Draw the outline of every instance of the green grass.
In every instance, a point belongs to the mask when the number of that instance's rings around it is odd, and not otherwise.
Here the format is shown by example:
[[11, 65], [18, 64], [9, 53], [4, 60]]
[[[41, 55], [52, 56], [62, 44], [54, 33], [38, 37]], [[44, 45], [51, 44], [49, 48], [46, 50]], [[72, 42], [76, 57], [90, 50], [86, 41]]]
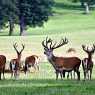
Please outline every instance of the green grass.
[[81, 81], [80, 82], [73, 80], [70, 81], [66, 80], [57, 80], [59, 81], [53, 80], [49, 80], [43, 79], [45, 80], [19, 80], [17, 81], [13, 80], [9, 80], [0, 82], [1, 86], [0, 84], [0, 95], [13, 95], [11, 94], [16, 95], [94, 95], [95, 93], [95, 83], [94, 79], [93, 81], [85, 81], [87, 82]]
[[[71, 47], [75, 48], [77, 52], [76, 54], [79, 58], [83, 59], [86, 55], [86, 53], [82, 50], [81, 45], [84, 44], [91, 45], [94, 43], [95, 43], [95, 12], [93, 9], [89, 15], [87, 15], [83, 14], [84, 11], [81, 7], [80, 9], [79, 3], [75, 4], [68, 1], [70, 0], [56, 0], [56, 2], [55, 6], [53, 10], [54, 12], [54, 16], [49, 18], [51, 19], [46, 23], [45, 23], [44, 27], [40, 28], [36, 27], [38, 28], [32, 29], [34, 28], [29, 28], [26, 33], [26, 36], [19, 37], [18, 34], [18, 26], [15, 27], [15, 30], [13, 36], [9, 37], [7, 35], [8, 33], [8, 29], [4, 29], [1, 33], [0, 31], [0, 54], [4, 54], [7, 58], [7, 62], [6, 64], [8, 68], [8, 64], [11, 59], [16, 57], [16, 53], [13, 47], [13, 43], [18, 42], [19, 44], [20, 50], [20, 44], [23, 43], [25, 44], [25, 49], [22, 54], [22, 60], [24, 61], [26, 57], [30, 55], [35, 54], [41, 57], [40, 67], [40, 71], [39, 72], [31, 73], [26, 77], [23, 72], [20, 75], [20, 79], [18, 80], [10, 79], [10, 74], [6, 74], [6, 80], [4, 80], [0, 81], [0, 95], [47, 95], [94, 95], [95, 91], [95, 74], [94, 76], [95, 70], [95, 65], [93, 69], [92, 81], [89, 81], [83, 82], [83, 72], [81, 68], [80, 67], [81, 75], [81, 81], [71, 80], [63, 79], [65, 80], [60, 80], [56, 81], [55, 78], [55, 73], [53, 67], [49, 64], [45, 58], [45, 55], [42, 53], [44, 52], [41, 43], [45, 38], [47, 36], [48, 36], [58, 41], [62, 37], [67, 37], [69, 41], [70, 42], [66, 45], [54, 51], [54, 54], [61, 56], [66, 56], [66, 51]], [[95, 59], [95, 55], [93, 55], [93, 60]], [[2, 36], [2, 35], [6, 35], [6, 36]]]

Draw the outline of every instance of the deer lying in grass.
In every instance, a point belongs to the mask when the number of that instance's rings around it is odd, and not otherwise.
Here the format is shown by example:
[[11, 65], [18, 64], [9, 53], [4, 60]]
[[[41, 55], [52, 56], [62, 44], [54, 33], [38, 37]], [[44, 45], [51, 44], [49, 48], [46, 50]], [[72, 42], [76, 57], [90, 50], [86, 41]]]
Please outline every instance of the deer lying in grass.
[[47, 57], [48, 61], [51, 63], [54, 68], [56, 72], [56, 79], [58, 79], [58, 75], [60, 74], [62, 79], [62, 75], [65, 70], [65, 72], [68, 71], [66, 72], [74, 70], [77, 74], [78, 80], [80, 80], [80, 74], [79, 69], [81, 62], [81, 60], [79, 58], [75, 57], [58, 57], [53, 54], [53, 52], [55, 49], [60, 47], [68, 43], [68, 41], [65, 37], [65, 39], [61, 39], [60, 43], [59, 44], [55, 43], [53, 45], [53, 40], [52, 39], [47, 37], [45, 41], [44, 39], [42, 42], [42, 46], [44, 47], [44, 53]]
[[82, 61], [82, 65], [84, 73], [84, 80], [86, 80], [88, 75], [88, 80], [89, 78], [91, 81], [92, 73], [93, 66], [92, 55], [94, 54], [95, 50], [95, 45], [93, 45], [93, 46], [90, 50], [87, 46], [87, 49], [85, 45], [82, 45], [83, 50], [88, 54], [88, 57], [83, 59]]
[[1, 79], [1, 73], [3, 73], [3, 78], [5, 79], [4, 75], [5, 69], [6, 57], [4, 55], [0, 55], [0, 81]]
[[14, 45], [13, 43], [13, 46], [17, 54], [17, 58], [15, 59], [11, 59], [10, 63], [11, 77], [13, 77], [13, 74], [16, 79], [17, 77], [18, 76], [21, 65], [20, 63], [21, 61], [21, 56], [23, 49], [24, 51], [25, 45], [22, 44], [22, 48], [19, 52], [17, 49], [18, 46], [16, 42]]

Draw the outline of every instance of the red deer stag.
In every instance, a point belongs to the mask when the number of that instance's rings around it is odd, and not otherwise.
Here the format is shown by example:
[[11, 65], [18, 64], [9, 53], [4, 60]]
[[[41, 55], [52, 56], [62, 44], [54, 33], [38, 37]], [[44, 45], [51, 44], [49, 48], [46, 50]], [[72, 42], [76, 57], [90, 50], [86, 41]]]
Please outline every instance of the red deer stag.
[[10, 62], [10, 67], [11, 73], [11, 77], [13, 77], [13, 74], [16, 79], [19, 73], [17, 72], [20, 70], [21, 64], [20, 65], [22, 51], [23, 51], [25, 47], [26, 46], [22, 44], [22, 48], [19, 52], [17, 49], [18, 46], [17, 43], [13, 44], [13, 46], [17, 54], [17, 58], [16, 59], [12, 59]]
[[37, 55], [33, 55], [28, 57], [27, 58], [26, 56], [24, 69], [25, 75], [26, 73], [32, 65], [32, 68], [33, 66], [36, 71], [36, 67], [39, 71], [39, 63], [38, 65], [39, 61], [39, 57]]
[[84, 45], [82, 45], [83, 50], [88, 54], [88, 58], [84, 58], [82, 61], [82, 65], [84, 73], [84, 80], [86, 80], [88, 75], [88, 79], [90, 79], [91, 81], [92, 72], [93, 66], [92, 55], [94, 54], [95, 50], [95, 45], [92, 45], [94, 46], [90, 49]]
[[48, 61], [51, 63], [54, 68], [56, 72], [56, 79], [58, 79], [58, 75], [61, 74], [61, 79], [62, 77], [62, 73], [64, 76], [63, 72], [66, 72], [74, 70], [77, 74], [78, 78], [79, 81], [80, 79], [80, 74], [79, 69], [81, 62], [81, 60], [79, 58], [75, 57], [58, 57], [53, 54], [53, 50], [62, 46], [68, 43], [68, 41], [65, 37], [65, 39], [61, 39], [60, 43], [59, 44], [55, 43], [53, 45], [53, 41], [50, 37], [49, 40], [47, 36], [46, 40], [42, 41], [42, 45], [44, 48], [44, 53], [47, 57]]
[[0, 81], [1, 79], [1, 73], [3, 73], [3, 78], [5, 79], [4, 75], [5, 69], [6, 57], [4, 55], [0, 55]]

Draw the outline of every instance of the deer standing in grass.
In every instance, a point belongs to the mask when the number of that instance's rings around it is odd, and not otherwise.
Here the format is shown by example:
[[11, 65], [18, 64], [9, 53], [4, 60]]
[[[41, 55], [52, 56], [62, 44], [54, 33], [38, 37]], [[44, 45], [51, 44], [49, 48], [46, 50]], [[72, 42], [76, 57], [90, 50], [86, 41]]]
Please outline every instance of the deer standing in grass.
[[22, 44], [22, 48], [19, 52], [17, 48], [18, 46], [16, 42], [14, 45], [13, 43], [13, 46], [17, 54], [17, 58], [16, 59], [12, 59], [10, 62], [10, 63], [11, 77], [15, 76], [13, 77], [17, 78], [18, 77], [20, 68], [21, 66], [20, 61], [21, 63], [21, 57], [23, 49], [24, 51], [25, 45]]
[[36, 69], [39, 70], [39, 56], [35, 55], [30, 55], [32, 56], [26, 57], [25, 62], [24, 71], [26, 75], [27, 71], [29, 71], [29, 68], [31, 68], [31, 66], [34, 67], [35, 71]]
[[66, 72], [74, 70], [77, 74], [78, 80], [80, 80], [80, 74], [79, 69], [81, 62], [81, 60], [79, 58], [75, 57], [58, 57], [53, 54], [53, 52], [55, 49], [60, 47], [68, 43], [68, 41], [65, 37], [65, 39], [61, 39], [60, 43], [59, 44], [55, 42], [53, 45], [53, 40], [52, 39], [47, 37], [45, 41], [44, 39], [42, 42], [42, 46], [44, 47], [44, 53], [47, 57], [48, 61], [51, 63], [54, 68], [56, 72], [56, 80], [57, 80], [60, 73], [62, 79], [63, 72], [64, 72], [68, 71]]
[[87, 53], [88, 57], [83, 59], [82, 61], [82, 65], [84, 73], [84, 80], [86, 80], [87, 79], [87, 75], [89, 80], [91, 80], [92, 74], [93, 65], [92, 56], [94, 54], [95, 50], [95, 45], [93, 45], [93, 46], [90, 50], [89, 47], [87, 47], [84, 45], [82, 45], [83, 50]]
[[4, 75], [5, 69], [6, 57], [4, 55], [0, 55], [0, 81], [1, 79], [1, 73], [3, 73], [3, 79], [5, 79]]

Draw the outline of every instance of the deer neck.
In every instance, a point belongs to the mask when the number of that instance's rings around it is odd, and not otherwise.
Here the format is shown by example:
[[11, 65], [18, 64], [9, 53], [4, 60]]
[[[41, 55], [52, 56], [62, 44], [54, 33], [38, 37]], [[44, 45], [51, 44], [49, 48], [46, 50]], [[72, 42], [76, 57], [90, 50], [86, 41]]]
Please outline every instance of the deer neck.
[[55, 70], [57, 69], [55, 62], [56, 57], [52, 54], [53, 55], [48, 56], [48, 61], [51, 63]]
[[88, 55], [88, 61], [92, 61], [92, 55]]
[[18, 55], [18, 58], [17, 58], [20, 63], [21, 57], [21, 55]]

